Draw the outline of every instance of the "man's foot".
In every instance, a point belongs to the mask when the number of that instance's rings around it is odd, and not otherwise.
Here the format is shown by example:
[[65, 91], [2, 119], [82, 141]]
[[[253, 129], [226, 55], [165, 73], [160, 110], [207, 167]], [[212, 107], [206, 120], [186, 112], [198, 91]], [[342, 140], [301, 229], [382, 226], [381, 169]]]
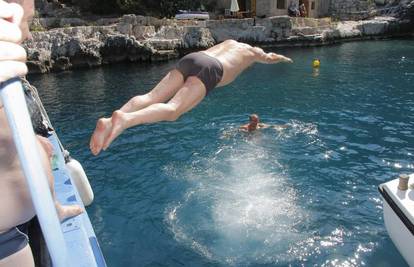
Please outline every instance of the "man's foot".
[[83, 213], [83, 211], [81, 207], [77, 205], [72, 205], [64, 206], [59, 203], [56, 201], [55, 203], [56, 209], [59, 219], [61, 222], [65, 220]]
[[99, 154], [102, 149], [105, 138], [106, 139], [110, 132], [112, 127], [111, 118], [100, 118], [97, 123], [96, 128], [91, 138], [90, 143], [90, 147], [91, 151], [95, 156]]
[[127, 121], [126, 117], [126, 113], [123, 112], [119, 110], [118, 110], [113, 113], [111, 120], [112, 118], [112, 126], [111, 130], [109, 134], [105, 140], [103, 146], [103, 150], [106, 150], [110, 145], [126, 128], [126, 121]]

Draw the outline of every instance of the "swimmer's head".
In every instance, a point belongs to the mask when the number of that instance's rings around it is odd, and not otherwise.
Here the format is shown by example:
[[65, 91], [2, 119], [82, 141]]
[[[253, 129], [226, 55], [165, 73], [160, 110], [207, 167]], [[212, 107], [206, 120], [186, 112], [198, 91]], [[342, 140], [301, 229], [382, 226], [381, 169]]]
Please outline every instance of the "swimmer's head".
[[256, 114], [251, 114], [249, 117], [250, 123], [255, 123], [255, 124], [259, 123], [259, 116]]

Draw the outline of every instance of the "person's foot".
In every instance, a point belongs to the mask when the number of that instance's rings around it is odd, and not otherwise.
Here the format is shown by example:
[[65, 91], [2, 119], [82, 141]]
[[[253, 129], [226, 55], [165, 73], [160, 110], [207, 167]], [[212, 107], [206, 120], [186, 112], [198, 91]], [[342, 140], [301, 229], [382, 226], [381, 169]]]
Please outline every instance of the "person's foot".
[[111, 118], [100, 118], [97, 123], [96, 128], [91, 138], [90, 143], [90, 147], [91, 151], [95, 156], [99, 154], [102, 149], [104, 141], [106, 139], [110, 132], [112, 127]]
[[80, 214], [84, 212], [83, 211], [81, 207], [77, 205], [70, 205], [64, 206], [60, 204], [60, 203], [56, 201], [55, 204], [58, 217], [61, 222], [67, 219], [71, 218]]
[[125, 113], [120, 110], [118, 110], [113, 113], [112, 118], [112, 126], [111, 130], [109, 134], [106, 138], [103, 145], [103, 150], [106, 150], [110, 145], [126, 128], [126, 113]]

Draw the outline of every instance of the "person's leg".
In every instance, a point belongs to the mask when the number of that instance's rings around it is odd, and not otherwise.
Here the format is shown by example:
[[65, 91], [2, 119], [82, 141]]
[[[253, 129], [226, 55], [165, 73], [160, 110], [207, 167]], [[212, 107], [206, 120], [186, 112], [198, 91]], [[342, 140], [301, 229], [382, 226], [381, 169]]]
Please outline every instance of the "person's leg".
[[31, 249], [29, 245], [26, 245], [24, 248], [13, 254], [4, 259], [0, 260], [0, 267], [15, 267], [13, 266], [30, 267], [35, 266]]
[[[127, 113], [136, 111], [145, 108], [150, 105], [157, 103], [163, 103], [167, 101], [173, 97], [179, 89], [183, 86], [184, 82], [183, 76], [178, 70], [174, 69], [167, 74], [150, 92], [144, 95], [139, 95], [132, 98], [123, 106], [122, 106], [120, 110]], [[90, 148], [93, 154], [96, 155], [99, 153], [102, 148], [103, 143], [112, 127], [112, 122], [111, 118], [100, 118], [97, 123], [96, 128], [91, 138], [90, 144]]]
[[120, 110], [127, 113], [134, 112], [156, 103], [163, 103], [171, 99], [184, 84], [184, 79], [182, 74], [178, 70], [174, 69], [167, 74], [150, 92], [144, 95], [139, 95], [132, 98], [123, 106], [122, 106]]
[[39, 141], [38, 140], [38, 145], [42, 160], [43, 166], [45, 170], [48, 179], [51, 192], [54, 200], [57, 213], [60, 220], [61, 221], [62, 221], [68, 218], [73, 217], [82, 213], [83, 211], [81, 207], [77, 205], [66, 205], [64, 206], [60, 204], [57, 200], [55, 195], [54, 184], [54, 179], [51, 166], [50, 159], [43, 148], [43, 147]]
[[104, 142], [103, 149], [107, 149], [114, 139], [122, 133], [126, 129], [137, 125], [162, 121], [174, 121], [180, 117], [184, 113], [195, 107], [206, 95], [206, 89], [203, 83], [197, 77], [189, 77], [186, 81], [184, 85], [168, 103], [159, 103], [148, 106], [148, 107], [132, 113], [126, 113], [119, 110], [114, 112], [112, 118], [112, 128], [108, 137]]

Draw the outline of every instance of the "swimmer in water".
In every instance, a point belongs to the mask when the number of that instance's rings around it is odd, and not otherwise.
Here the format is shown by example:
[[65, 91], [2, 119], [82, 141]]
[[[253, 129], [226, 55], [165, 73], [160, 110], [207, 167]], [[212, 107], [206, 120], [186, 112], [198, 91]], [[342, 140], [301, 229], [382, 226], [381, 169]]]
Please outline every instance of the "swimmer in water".
[[251, 114], [249, 117], [249, 123], [244, 125], [240, 126], [239, 130], [243, 131], [244, 132], [253, 132], [260, 129], [272, 128], [279, 131], [280, 130], [282, 130], [288, 127], [287, 125], [271, 125], [263, 123], [260, 123], [260, 119], [258, 115], [256, 114]]

